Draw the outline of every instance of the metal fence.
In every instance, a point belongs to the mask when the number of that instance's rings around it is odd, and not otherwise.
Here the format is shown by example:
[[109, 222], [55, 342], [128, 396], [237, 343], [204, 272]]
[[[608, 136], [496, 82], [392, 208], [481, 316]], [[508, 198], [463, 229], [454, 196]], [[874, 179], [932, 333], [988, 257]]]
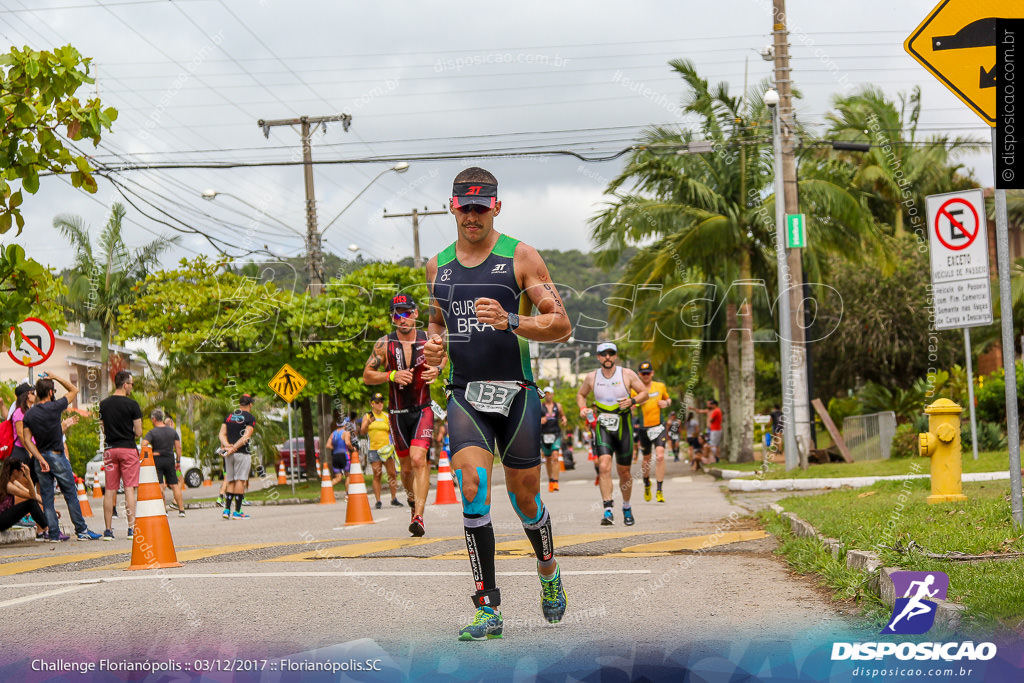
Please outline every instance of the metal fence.
[[846, 417], [843, 421], [842, 430], [843, 438], [847, 445], [852, 457], [856, 461], [889, 459], [892, 440], [896, 431], [896, 418], [894, 412], [888, 411], [870, 414]]

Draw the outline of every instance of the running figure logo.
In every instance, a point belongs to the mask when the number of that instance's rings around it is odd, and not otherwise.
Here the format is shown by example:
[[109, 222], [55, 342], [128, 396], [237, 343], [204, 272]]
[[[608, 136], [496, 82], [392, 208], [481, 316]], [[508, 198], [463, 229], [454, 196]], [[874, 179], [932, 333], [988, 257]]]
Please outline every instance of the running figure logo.
[[893, 573], [891, 577], [897, 597], [894, 605], [892, 618], [881, 633], [886, 634], [924, 634], [931, 628], [934, 622], [937, 604], [929, 598], [946, 599], [949, 581], [948, 575], [943, 572], [923, 572], [903, 571]]

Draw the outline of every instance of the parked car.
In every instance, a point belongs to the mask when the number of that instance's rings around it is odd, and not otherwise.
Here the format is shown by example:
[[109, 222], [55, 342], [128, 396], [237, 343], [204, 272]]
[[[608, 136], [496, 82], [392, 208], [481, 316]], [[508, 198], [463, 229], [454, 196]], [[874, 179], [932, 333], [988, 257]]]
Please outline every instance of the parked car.
[[[278, 452], [278, 462], [283, 461], [290, 472], [298, 472], [300, 477], [305, 477], [305, 439], [302, 437], [295, 437], [275, 447]], [[314, 437], [315, 457], [319, 457], [319, 437]]]
[[[179, 470], [181, 474], [180, 479], [190, 488], [197, 488], [201, 486], [205, 476], [209, 477], [211, 473], [209, 466], [200, 467], [197, 460], [188, 456], [181, 456]], [[105, 491], [105, 479], [103, 475], [103, 453], [99, 452], [87, 463], [85, 480], [87, 489], [92, 490], [96, 476], [100, 477], [100, 485]], [[118, 491], [123, 493], [123, 481]]]

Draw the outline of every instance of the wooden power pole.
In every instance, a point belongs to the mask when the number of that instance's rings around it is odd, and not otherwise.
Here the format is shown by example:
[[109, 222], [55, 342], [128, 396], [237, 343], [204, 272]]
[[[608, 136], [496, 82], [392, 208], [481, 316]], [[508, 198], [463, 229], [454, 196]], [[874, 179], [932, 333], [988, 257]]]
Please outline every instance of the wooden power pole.
[[419, 212], [417, 208], [413, 208], [410, 213], [394, 214], [389, 214], [385, 208], [384, 213], [384, 218], [389, 218], [412, 217], [414, 249], [414, 267], [418, 269], [423, 267], [420, 248], [419, 235], [419, 216], [443, 215], [448, 213], [448, 210], [434, 211], [428, 211], [425, 206], [423, 212]]

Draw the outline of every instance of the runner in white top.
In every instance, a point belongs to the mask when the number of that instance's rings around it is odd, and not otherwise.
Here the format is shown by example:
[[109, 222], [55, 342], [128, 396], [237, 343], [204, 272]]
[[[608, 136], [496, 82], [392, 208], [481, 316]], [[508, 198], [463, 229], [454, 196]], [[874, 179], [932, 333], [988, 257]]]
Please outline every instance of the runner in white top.
[[[588, 417], [587, 396], [593, 391], [595, 408], [597, 408], [594, 451], [598, 457], [599, 481], [604, 510], [601, 525], [610, 525], [614, 523], [612, 508], [614, 504], [611, 476], [611, 463], [613, 455], [616, 461], [620, 488], [622, 492], [624, 523], [628, 526], [634, 524], [630, 501], [632, 485], [631, 471], [633, 439], [631, 413], [631, 407], [648, 399], [648, 390], [634, 371], [616, 365], [617, 349], [612, 342], [602, 342], [597, 348], [601, 368], [587, 374], [577, 394], [577, 402], [581, 417], [593, 423]], [[636, 397], [630, 398], [630, 389], [637, 392]]]

